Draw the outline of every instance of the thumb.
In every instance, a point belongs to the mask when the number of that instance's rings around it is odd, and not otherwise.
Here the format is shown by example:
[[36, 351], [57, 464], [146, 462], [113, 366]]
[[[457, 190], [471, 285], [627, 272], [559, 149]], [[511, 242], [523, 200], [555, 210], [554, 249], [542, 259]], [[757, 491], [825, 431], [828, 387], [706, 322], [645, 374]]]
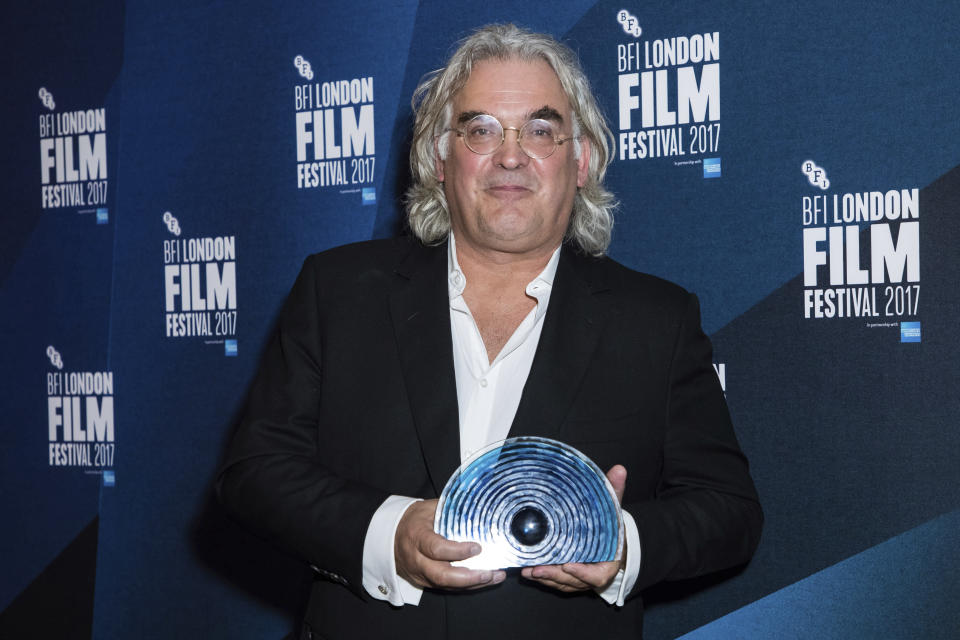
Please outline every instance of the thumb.
[[624, 466], [617, 464], [610, 468], [606, 475], [607, 479], [612, 485], [618, 500], [618, 502], [622, 502], [627, 475], [627, 471]]

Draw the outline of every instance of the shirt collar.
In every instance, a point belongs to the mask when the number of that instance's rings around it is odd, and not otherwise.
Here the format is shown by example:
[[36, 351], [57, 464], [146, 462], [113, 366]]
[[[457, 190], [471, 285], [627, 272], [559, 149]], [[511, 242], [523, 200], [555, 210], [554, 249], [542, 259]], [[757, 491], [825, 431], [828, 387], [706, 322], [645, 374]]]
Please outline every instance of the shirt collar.
[[[545, 268], [526, 286], [526, 293], [540, 302], [549, 297], [555, 277], [559, 261], [560, 252], [562, 244], [553, 253]], [[466, 278], [461, 269], [457, 259], [455, 238], [452, 229], [449, 234], [448, 251], [448, 294], [451, 301], [461, 296], [466, 286]], [[545, 305], [538, 304], [538, 316], [545, 312]]]

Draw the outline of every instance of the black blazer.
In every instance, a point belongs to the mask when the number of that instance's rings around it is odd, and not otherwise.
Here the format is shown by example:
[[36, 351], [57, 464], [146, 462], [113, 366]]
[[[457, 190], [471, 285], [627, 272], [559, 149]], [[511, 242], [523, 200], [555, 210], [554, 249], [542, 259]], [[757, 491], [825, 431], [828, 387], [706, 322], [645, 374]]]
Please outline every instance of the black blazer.
[[[406, 238], [349, 245], [308, 257], [282, 312], [277, 333], [268, 347], [217, 484], [222, 502], [235, 517], [309, 562], [318, 570], [305, 619], [315, 637], [335, 639], [436, 638], [489, 640], [496, 637], [640, 637], [643, 615], [641, 598], [634, 597], [618, 610], [591, 593], [566, 595], [526, 582], [513, 572], [497, 587], [461, 593], [426, 590], [419, 606], [396, 608], [368, 597], [361, 584], [363, 542], [370, 517], [389, 494], [436, 498], [459, 463], [458, 413], [449, 318], [446, 245], [428, 248]], [[660, 580], [686, 578], [747, 562], [757, 543], [763, 518], [746, 461], [737, 443], [711, 358], [711, 346], [700, 328], [697, 298], [674, 284], [629, 270], [610, 259], [585, 257], [564, 245], [538, 348], [510, 434], [552, 437], [579, 448], [605, 470], [619, 462], [629, 470], [623, 504], [638, 524], [642, 550], [641, 571], [632, 596]]]

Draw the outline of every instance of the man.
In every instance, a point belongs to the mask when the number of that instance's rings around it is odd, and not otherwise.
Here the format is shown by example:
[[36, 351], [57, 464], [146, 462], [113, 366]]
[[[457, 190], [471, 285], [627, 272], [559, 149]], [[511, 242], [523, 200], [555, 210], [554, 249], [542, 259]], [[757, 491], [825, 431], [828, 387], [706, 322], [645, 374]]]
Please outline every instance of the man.
[[[573, 53], [552, 38], [496, 24], [467, 38], [445, 68], [427, 77], [415, 95], [416, 120], [411, 161], [414, 180], [408, 203], [409, 224], [417, 238], [356, 244], [308, 257], [284, 309], [218, 482], [220, 497], [234, 515], [311, 563], [317, 573], [304, 625], [305, 635], [326, 638], [382, 638], [601, 637], [640, 637], [642, 624], [641, 590], [664, 579], [689, 577], [747, 562], [757, 543], [763, 517], [711, 363], [711, 345], [700, 329], [697, 299], [675, 285], [629, 270], [602, 256], [610, 240], [612, 196], [602, 187], [611, 137]], [[431, 531], [437, 496], [459, 463], [490, 442], [517, 435], [545, 436], [573, 444], [606, 470], [625, 511], [626, 551], [616, 562], [525, 568], [519, 573], [477, 571], [450, 564], [479, 553], [477, 545], [446, 540]]]

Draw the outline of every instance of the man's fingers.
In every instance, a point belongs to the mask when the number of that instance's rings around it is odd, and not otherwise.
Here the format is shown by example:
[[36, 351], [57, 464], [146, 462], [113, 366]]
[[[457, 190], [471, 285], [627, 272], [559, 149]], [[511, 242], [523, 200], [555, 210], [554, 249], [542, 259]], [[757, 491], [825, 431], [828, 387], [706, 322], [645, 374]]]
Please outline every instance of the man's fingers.
[[418, 542], [419, 551], [425, 556], [431, 559], [449, 562], [464, 560], [480, 553], [482, 549], [479, 544], [470, 542], [457, 542], [449, 540], [437, 534], [431, 532], [423, 535]]
[[486, 570], [480, 571], [467, 569], [462, 567], [452, 567], [452, 571], [447, 568], [444, 572], [444, 578], [440, 585], [450, 588], [482, 588], [503, 582], [506, 576], [505, 571], [496, 571]]
[[577, 577], [564, 571], [560, 565], [544, 565], [542, 566], [524, 568], [520, 574], [524, 577], [539, 582], [547, 586], [565, 591], [587, 590], [591, 586], [584, 582]]
[[502, 582], [506, 577], [505, 571], [473, 570], [462, 567], [455, 567], [445, 562], [424, 561], [423, 565], [425, 581], [432, 587], [454, 589], [481, 588]]
[[616, 575], [619, 568], [619, 563], [613, 562], [603, 562], [599, 563], [568, 563], [560, 566], [564, 573], [588, 585], [592, 588], [603, 588], [607, 586]]
[[549, 565], [534, 567], [525, 567], [520, 574], [525, 578], [536, 581], [546, 586], [566, 592], [593, 589], [603, 589], [612, 581], [619, 569], [619, 564], [615, 562], [603, 562], [599, 563], [569, 563], [562, 565]]
[[561, 592], [570, 593], [587, 590], [583, 587], [577, 587], [547, 579], [539, 579], [535, 578], [531, 580], [542, 585]]
[[492, 574], [492, 579], [488, 582], [467, 587], [465, 588], [468, 590], [480, 589], [495, 585], [500, 583], [504, 581], [506, 577], [506, 571], [493, 571]]
[[477, 570], [469, 569], [465, 567], [456, 567], [445, 561], [431, 559], [421, 554], [415, 559], [414, 569], [401, 575], [410, 582], [421, 587], [430, 587], [444, 589], [472, 589], [481, 588], [498, 584], [504, 580], [506, 576], [505, 571]]
[[435, 533], [432, 526], [437, 500], [417, 502], [407, 509], [398, 525], [394, 543], [397, 572], [401, 577], [418, 586], [448, 589], [474, 589], [493, 585], [503, 581], [506, 574], [502, 571], [484, 571], [472, 570], [465, 567], [454, 567], [450, 563], [475, 556], [482, 550], [479, 544], [471, 542], [458, 542], [449, 540]]
[[617, 464], [610, 468], [606, 475], [607, 478], [613, 487], [617, 497], [618, 502], [622, 502], [627, 475], [627, 471], [624, 466]]

